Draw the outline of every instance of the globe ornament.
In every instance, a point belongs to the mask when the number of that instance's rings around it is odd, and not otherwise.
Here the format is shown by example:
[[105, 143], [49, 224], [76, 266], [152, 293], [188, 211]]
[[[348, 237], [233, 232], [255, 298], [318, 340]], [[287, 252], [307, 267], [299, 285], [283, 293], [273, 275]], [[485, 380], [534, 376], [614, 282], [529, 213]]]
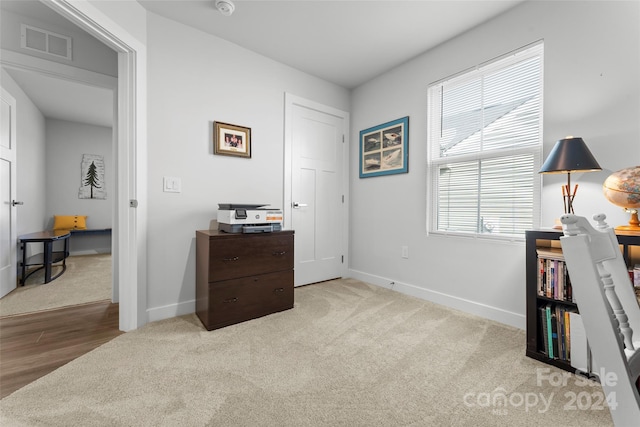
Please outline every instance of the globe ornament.
[[613, 204], [624, 208], [626, 212], [631, 214], [629, 225], [625, 226], [616, 227], [616, 231], [630, 232], [633, 234], [640, 234], [640, 222], [638, 218], [638, 209], [640, 209], [640, 166], [634, 166], [617, 171], [610, 175], [605, 181], [603, 185], [603, 191], [606, 198]]

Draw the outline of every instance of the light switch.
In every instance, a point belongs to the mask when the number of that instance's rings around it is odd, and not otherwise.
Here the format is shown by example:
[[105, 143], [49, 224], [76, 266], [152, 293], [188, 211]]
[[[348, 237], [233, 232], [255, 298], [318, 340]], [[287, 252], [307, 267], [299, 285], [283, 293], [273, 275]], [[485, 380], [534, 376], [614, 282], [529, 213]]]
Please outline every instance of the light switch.
[[409, 258], [409, 251], [408, 246], [402, 246], [401, 255], [402, 258], [407, 259]]
[[181, 192], [181, 178], [177, 177], [163, 177], [163, 191], [166, 192], [173, 192], [177, 193]]

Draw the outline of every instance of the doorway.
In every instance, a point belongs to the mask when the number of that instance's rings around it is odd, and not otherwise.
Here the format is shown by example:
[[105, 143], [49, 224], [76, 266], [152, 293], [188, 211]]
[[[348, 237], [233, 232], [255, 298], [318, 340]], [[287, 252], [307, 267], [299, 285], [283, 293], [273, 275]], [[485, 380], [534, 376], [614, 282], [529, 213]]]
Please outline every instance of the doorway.
[[[21, 204], [12, 210], [18, 222], [17, 231], [20, 235], [52, 229], [54, 215], [86, 215], [88, 229], [112, 229], [115, 206], [112, 189], [115, 182], [114, 175], [115, 129], [118, 58], [115, 51], [39, 2], [2, 3], [4, 29], [1, 36], [9, 38], [21, 34], [21, 43], [8, 42], [2, 56], [3, 84], [19, 98], [17, 115], [20, 126], [17, 154], [18, 184], [12, 193]], [[21, 286], [0, 301], [3, 315], [39, 311], [109, 299], [117, 301], [111, 265], [111, 240], [109, 234], [84, 233], [75, 235], [67, 241], [70, 258], [54, 264], [53, 276], [60, 275], [53, 286], [43, 286], [42, 269], [37, 269], [38, 253], [43, 251], [43, 244], [25, 244], [27, 264], [33, 267], [19, 270]], [[90, 200], [82, 190], [81, 163], [87, 155], [98, 164], [101, 171], [100, 183], [101, 195]], [[66, 63], [54, 53], [29, 48], [41, 36], [59, 33], [68, 38], [69, 56], [76, 60]], [[54, 242], [54, 251], [62, 251], [62, 242]], [[12, 261], [15, 285], [16, 258]], [[18, 248], [18, 264], [23, 259]], [[15, 252], [16, 248], [14, 237], [11, 246]]]
[[117, 140], [114, 157], [116, 166], [114, 192], [115, 207], [112, 236], [114, 284], [119, 304], [119, 328], [124, 331], [132, 330], [146, 323], [146, 276], [144, 272], [146, 268], [146, 248], [137, 242], [142, 242], [146, 233], [146, 196], [143, 177], [146, 173], [144, 152], [146, 147], [146, 106], [144, 102], [146, 81], [145, 68], [146, 48], [132, 35], [86, 0], [71, 1], [67, 0], [60, 0], [53, 2], [47, 2], [47, 6], [118, 53], [117, 119], [114, 131]]

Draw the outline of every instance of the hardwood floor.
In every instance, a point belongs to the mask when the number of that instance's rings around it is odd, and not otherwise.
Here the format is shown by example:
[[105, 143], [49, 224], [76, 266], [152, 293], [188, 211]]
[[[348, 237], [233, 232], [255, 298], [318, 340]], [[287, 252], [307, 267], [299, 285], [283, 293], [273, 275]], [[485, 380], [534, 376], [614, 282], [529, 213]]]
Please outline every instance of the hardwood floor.
[[118, 305], [107, 301], [93, 303], [29, 314], [0, 317], [0, 398], [3, 398], [27, 384], [51, 372], [61, 366], [120, 335]]

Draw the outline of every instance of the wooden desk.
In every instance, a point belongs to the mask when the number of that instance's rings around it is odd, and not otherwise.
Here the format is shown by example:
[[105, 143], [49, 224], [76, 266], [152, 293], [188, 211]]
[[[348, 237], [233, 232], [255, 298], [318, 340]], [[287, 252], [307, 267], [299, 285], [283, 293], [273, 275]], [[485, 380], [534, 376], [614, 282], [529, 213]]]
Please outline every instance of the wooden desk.
[[[44, 283], [48, 283], [63, 274], [66, 269], [66, 259], [69, 254], [69, 238], [71, 234], [68, 230], [49, 230], [18, 236], [22, 251], [21, 275], [20, 284], [24, 285], [27, 277], [44, 267], [45, 272]], [[29, 257], [26, 257], [28, 243], [43, 243], [43, 252]], [[52, 277], [52, 264], [62, 262], [62, 271], [56, 275]], [[64, 247], [63, 251], [53, 251], [53, 243], [56, 241], [64, 241]], [[33, 265], [40, 266], [26, 275], [26, 267]]]

